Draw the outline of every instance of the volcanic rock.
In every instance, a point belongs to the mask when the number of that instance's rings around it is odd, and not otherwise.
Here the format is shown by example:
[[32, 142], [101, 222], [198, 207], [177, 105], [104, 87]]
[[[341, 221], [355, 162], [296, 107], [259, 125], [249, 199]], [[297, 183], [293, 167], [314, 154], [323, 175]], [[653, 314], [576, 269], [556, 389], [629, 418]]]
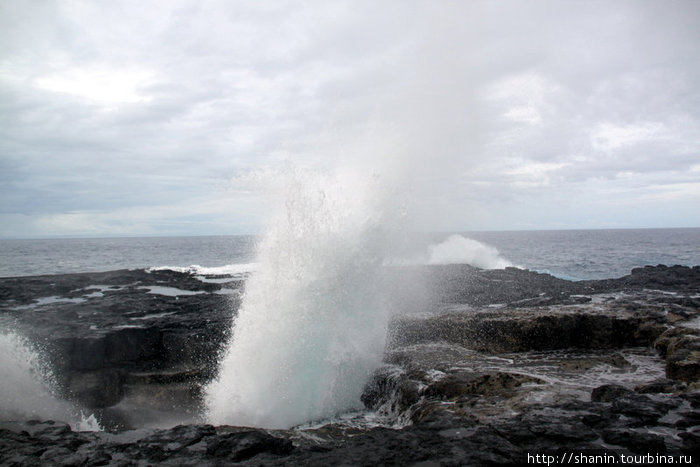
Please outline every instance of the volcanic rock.
[[613, 384], [608, 384], [596, 388], [592, 391], [591, 396], [591, 401], [598, 402], [611, 402], [619, 398], [633, 393], [633, 391], [629, 389], [619, 385]]
[[[229, 281], [207, 282], [206, 278], [187, 273], [164, 270], [123, 270], [109, 272], [11, 278], [0, 278], [0, 317], [7, 327], [13, 328], [29, 338], [48, 359], [59, 390], [62, 395], [89, 409], [109, 408], [149, 387], [148, 392], [159, 394], [172, 388], [176, 392], [182, 392], [181, 384], [188, 384], [189, 403], [193, 403], [202, 384], [212, 378], [216, 370], [216, 359], [229, 335], [232, 320], [240, 300], [238, 291], [242, 286], [242, 280], [231, 277]], [[183, 401], [182, 396], [164, 395], [161, 400]]]
[[229, 336], [244, 282], [240, 277], [217, 277], [215, 281], [188, 273], [142, 270], [0, 279], [0, 318], [5, 326], [26, 335], [49, 356], [64, 395], [82, 407], [92, 408], [108, 432], [79, 432], [64, 423], [45, 421], [0, 421], [0, 464], [41, 465], [51, 462], [60, 465], [219, 465], [231, 463], [246, 465], [524, 465], [533, 453], [639, 453], [696, 454], [699, 445], [700, 395], [698, 391], [698, 320], [700, 316], [700, 267], [642, 267], [619, 279], [573, 282], [515, 268], [487, 271], [452, 264], [414, 269], [426, 279], [426, 301], [397, 297], [394, 301], [407, 307], [395, 310], [385, 362], [370, 380], [361, 399], [383, 426], [346, 423], [339, 419], [324, 425], [275, 430], [190, 424], [164, 429], [144, 428], [153, 422], [149, 412], [190, 411], [193, 421], [199, 413], [202, 387], [217, 373], [217, 358]]

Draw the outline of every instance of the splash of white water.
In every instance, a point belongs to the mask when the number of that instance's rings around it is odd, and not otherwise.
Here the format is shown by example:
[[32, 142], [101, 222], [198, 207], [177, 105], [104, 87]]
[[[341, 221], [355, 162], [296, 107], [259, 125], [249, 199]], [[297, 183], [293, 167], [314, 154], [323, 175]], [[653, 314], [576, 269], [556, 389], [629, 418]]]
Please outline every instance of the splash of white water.
[[380, 363], [385, 344], [388, 316], [382, 293], [382, 260], [386, 249], [385, 222], [382, 212], [375, 208], [366, 184], [348, 183], [340, 177], [326, 178], [295, 174], [289, 184], [284, 206], [259, 246], [257, 262], [259, 267], [248, 281], [243, 303], [236, 318], [233, 337], [220, 365], [220, 376], [205, 390], [209, 422], [276, 428], [288, 427], [314, 420], [324, 419], [360, 406], [360, 395], [370, 374]]
[[2, 360], [0, 366], [0, 417], [5, 420], [35, 418], [51, 418], [65, 420], [69, 413], [69, 405], [56, 400], [51, 391], [53, 378], [51, 374], [42, 363], [38, 353], [22, 338], [12, 332], [0, 334], [0, 353]]
[[428, 264], [466, 264], [485, 269], [501, 269], [514, 265], [511, 262], [501, 256], [498, 250], [494, 247], [460, 235], [451, 235], [441, 243], [429, 246], [428, 251], [429, 255]]
[[80, 431], [99, 431], [101, 428], [94, 415], [86, 416], [80, 412], [68, 402], [59, 399], [54, 396], [54, 390], [55, 382], [53, 374], [41, 358], [41, 354], [24, 338], [13, 332], [5, 332], [0, 335], [0, 420], [24, 421], [29, 419], [58, 420], [67, 422]]
[[86, 415], [82, 412], [80, 412], [80, 420], [73, 424], [74, 428], [78, 431], [103, 431], [102, 427], [94, 414]]

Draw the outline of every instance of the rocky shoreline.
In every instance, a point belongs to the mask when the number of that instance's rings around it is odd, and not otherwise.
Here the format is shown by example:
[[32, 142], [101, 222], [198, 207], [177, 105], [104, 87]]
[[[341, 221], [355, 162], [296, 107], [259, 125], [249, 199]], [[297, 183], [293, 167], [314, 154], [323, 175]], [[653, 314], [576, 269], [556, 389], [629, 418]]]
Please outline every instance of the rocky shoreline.
[[[573, 282], [521, 269], [481, 270], [462, 265], [414, 267], [425, 289], [412, 298], [404, 287], [400, 298], [412, 305], [394, 317], [384, 366], [369, 380], [362, 401], [369, 410], [321, 425], [278, 431], [198, 424], [201, 387], [215, 375], [217, 357], [230, 332], [230, 322], [238, 307], [245, 276], [203, 276], [166, 270], [137, 270], [0, 279], [0, 315], [4, 327], [24, 334], [49, 356], [61, 396], [97, 415], [106, 432], [79, 432], [62, 422], [17, 420], [0, 422], [0, 463], [10, 465], [150, 465], [217, 465], [231, 463], [258, 465], [383, 465], [513, 465], [526, 463], [528, 455], [694, 455], [700, 448], [700, 267], [664, 266], [638, 268], [623, 278]], [[179, 419], [183, 425], [159, 430], [153, 426], [174, 426]]]

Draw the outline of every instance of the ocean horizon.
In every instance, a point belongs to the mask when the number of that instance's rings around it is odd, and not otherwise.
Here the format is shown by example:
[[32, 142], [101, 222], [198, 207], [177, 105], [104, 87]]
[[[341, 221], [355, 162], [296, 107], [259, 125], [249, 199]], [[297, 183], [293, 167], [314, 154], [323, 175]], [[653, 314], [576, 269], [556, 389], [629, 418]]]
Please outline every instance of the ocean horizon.
[[[494, 269], [511, 266], [537, 271], [572, 280], [599, 279], [625, 275], [634, 267], [657, 264], [694, 266], [700, 264], [700, 228], [643, 228], [639, 229], [590, 229], [445, 232], [423, 232], [415, 234], [405, 257], [394, 260], [437, 264], [463, 263], [487, 269]], [[201, 270], [209, 268], [232, 268], [239, 271], [255, 263], [258, 235], [194, 235], [190, 236], [149, 236], [69, 237], [0, 239], [0, 277], [7, 277], [105, 271], [117, 269], [162, 268]]]

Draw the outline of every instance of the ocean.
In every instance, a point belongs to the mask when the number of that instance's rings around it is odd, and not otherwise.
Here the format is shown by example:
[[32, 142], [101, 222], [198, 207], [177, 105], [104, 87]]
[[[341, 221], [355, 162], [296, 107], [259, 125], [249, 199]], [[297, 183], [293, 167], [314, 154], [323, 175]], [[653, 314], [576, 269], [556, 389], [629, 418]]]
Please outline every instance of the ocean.
[[[676, 229], [642, 229], [472, 232], [436, 234], [423, 234], [412, 246], [412, 251], [405, 260], [411, 262], [442, 263], [466, 263], [485, 268], [499, 268], [511, 265], [574, 280], [599, 279], [624, 276], [634, 267], [661, 264], [700, 265], [700, 228], [680, 228]], [[156, 267], [202, 271], [211, 273], [236, 272], [254, 269], [257, 236], [199, 236], [191, 237], [62, 238], [58, 239], [0, 239], [0, 277], [24, 276]]]

